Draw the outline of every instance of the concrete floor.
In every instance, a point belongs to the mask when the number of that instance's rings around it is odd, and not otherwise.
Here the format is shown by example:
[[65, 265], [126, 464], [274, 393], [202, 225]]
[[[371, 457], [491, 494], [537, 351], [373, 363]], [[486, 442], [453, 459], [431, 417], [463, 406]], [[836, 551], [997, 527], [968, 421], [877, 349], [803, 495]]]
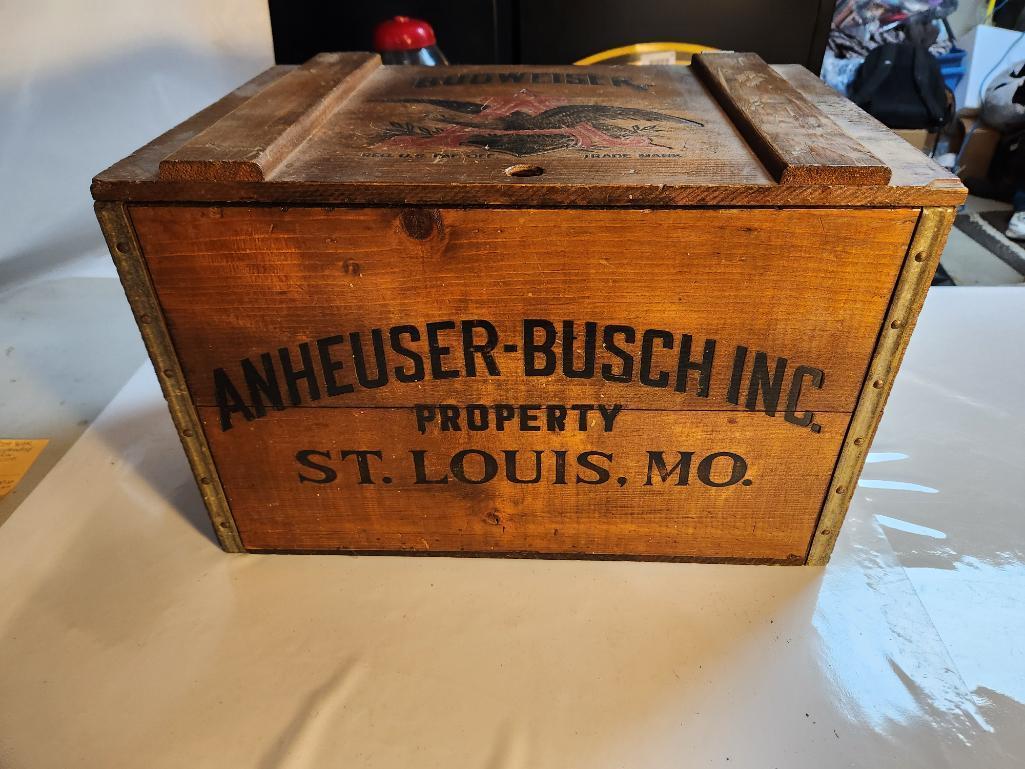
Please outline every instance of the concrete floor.
[[[1015, 285], [1025, 283], [1025, 277], [955, 227], [950, 233], [946, 247], [941, 258], [941, 264], [958, 286], [982, 286]], [[1008, 210], [1012, 207], [1004, 202], [969, 195], [963, 211], [970, 212], [1001, 210]]]
[[[40, 275], [10, 275], [6, 285], [0, 279], [0, 438], [49, 439], [50, 443], [17, 488], [0, 502], [0, 524], [11, 514], [122, 387], [147, 357], [129, 308], [95, 224], [82, 221], [76, 231], [74, 247], [80, 255]], [[958, 285], [969, 286], [1022, 284], [1025, 278], [955, 228], [951, 234], [941, 262]], [[1007, 204], [973, 197], [966, 206], [970, 211], [1006, 208]]]
[[0, 501], [0, 523], [4, 522], [123, 386], [147, 356], [123, 292], [109, 259], [99, 251], [104, 249], [97, 226], [94, 247], [74, 263], [52, 271], [47, 275], [0, 287], [0, 439], [49, 439], [49, 444], [17, 487]]

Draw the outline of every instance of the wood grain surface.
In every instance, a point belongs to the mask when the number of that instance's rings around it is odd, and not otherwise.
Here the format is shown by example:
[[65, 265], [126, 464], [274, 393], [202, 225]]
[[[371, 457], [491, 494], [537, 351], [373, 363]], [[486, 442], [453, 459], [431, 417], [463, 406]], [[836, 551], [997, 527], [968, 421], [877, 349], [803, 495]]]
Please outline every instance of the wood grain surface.
[[132, 196], [131, 189], [152, 183], [159, 178], [159, 165], [161, 161], [176, 151], [193, 138], [263, 91], [271, 84], [296, 68], [290, 65], [278, 65], [268, 69], [240, 86], [236, 89], [100, 173], [93, 181], [94, 196], [98, 201], [105, 198], [101, 195], [95, 195], [96, 190], [117, 182], [126, 194], [117, 200], [127, 199]]
[[[602, 431], [600, 418], [592, 418], [587, 433], [459, 432], [419, 432], [410, 409], [304, 409], [282, 412], [223, 434], [217, 427], [217, 409], [200, 408], [242, 541], [248, 550], [337, 550], [629, 555], [637, 557], [803, 561], [849, 414], [825, 414], [826, 431], [819, 435], [752, 413], [623, 411], [610, 434]], [[697, 475], [702, 459], [718, 452], [734, 452], [747, 462], [746, 480], [722, 487], [704, 485]], [[497, 461], [497, 476], [483, 484], [459, 481], [450, 466], [462, 450], [486, 451]], [[683, 452], [694, 452], [687, 485], [677, 485], [678, 472], [663, 482], [656, 466], [648, 486], [648, 451], [662, 451], [669, 471]], [[534, 479], [536, 450], [542, 450], [540, 484], [514, 484], [507, 479], [506, 451], [517, 451], [516, 478]], [[592, 462], [609, 469], [608, 481], [592, 484], [600, 475], [579, 465], [577, 457], [586, 450], [612, 454], [611, 461], [594, 455]], [[340, 459], [340, 451], [382, 451], [381, 459], [366, 457], [372, 483], [360, 483], [357, 456]], [[299, 463], [295, 455], [301, 450], [330, 453], [331, 459], [313, 455], [308, 461], [331, 468], [338, 477], [324, 484], [325, 472]], [[485, 461], [479, 453], [464, 456], [465, 475], [471, 482], [485, 478]], [[715, 484], [730, 480], [733, 464], [721, 456], [712, 461], [709, 477]], [[447, 478], [447, 483], [417, 483], [412, 451], [423, 451], [424, 480]], [[555, 450], [566, 452], [565, 484], [557, 483]]]
[[[917, 213], [913, 210], [772, 210], [572, 211], [213, 208], [135, 206], [131, 213], [193, 397], [201, 405], [215, 405], [214, 369], [221, 368], [237, 379], [241, 360], [288, 348], [297, 360], [299, 344], [359, 331], [368, 345], [371, 330], [411, 324], [426, 338], [425, 323], [482, 319], [494, 323], [502, 344], [520, 344], [518, 351], [495, 350], [500, 376], [466, 376], [458, 328], [441, 333], [453, 349], [445, 366], [463, 370], [460, 376], [404, 384], [391, 377], [386, 386], [303, 402], [312, 406], [410, 405], [420, 402], [618, 402], [637, 408], [717, 410], [744, 408], [727, 400], [737, 346], [749, 349], [749, 369], [757, 350], [788, 361], [787, 377], [801, 364], [824, 371], [824, 385], [804, 390], [800, 404], [811, 410], [852, 411]], [[561, 331], [566, 319], [586, 341], [585, 322], [633, 327], [636, 339], [617, 338], [635, 358], [631, 380], [565, 377], [560, 336], [558, 376], [525, 377], [522, 340], [524, 319], [548, 319]], [[711, 338], [716, 345], [708, 397], [699, 397], [693, 379], [685, 393], [674, 387], [681, 334], [692, 336], [690, 359], [703, 361], [704, 345]], [[652, 344], [653, 371], [668, 370], [674, 378], [668, 387], [639, 386], [642, 334], [649, 328], [672, 333], [674, 349]], [[351, 343], [335, 347], [344, 366], [339, 379], [354, 381]], [[620, 363], [605, 349], [599, 328], [595, 366]], [[387, 369], [409, 363], [388, 349]], [[584, 351], [582, 342], [572, 350], [577, 364]]]
[[[389, 182], [414, 173], [418, 183], [519, 185], [525, 180], [505, 176], [504, 169], [515, 163], [533, 163], [544, 169], [543, 177], [533, 177], [554, 184], [771, 184], [773, 180], [716, 101], [687, 68], [545, 67], [488, 67], [474, 67], [463, 74], [436, 73], [434, 68], [385, 67], [296, 154], [274, 175], [274, 181]], [[552, 80], [579, 79], [572, 85]], [[442, 82], [423, 88], [422, 82]]]
[[[94, 179], [97, 211], [224, 547], [260, 551], [452, 553], [799, 563], [826, 559], [918, 306], [952, 209], [966, 194], [959, 182], [799, 67], [770, 67], [748, 54], [699, 57], [697, 67], [384, 67], [368, 54], [325, 54], [299, 68], [273, 68]], [[943, 217], [925, 216], [922, 207], [945, 206]]]
[[890, 169], [863, 146], [846, 134], [810, 101], [755, 54], [714, 52], [694, 55], [691, 65], [780, 184], [886, 185], [890, 179]]
[[160, 162], [159, 175], [164, 181], [262, 181], [323, 123], [329, 114], [343, 103], [354, 90], [382, 64], [378, 55], [364, 53], [330, 53], [319, 55], [271, 83], [192, 138]]
[[790, 64], [773, 67], [786, 81], [846, 133], [865, 147], [871, 147], [872, 153], [891, 168], [891, 185], [918, 186], [964, 195], [966, 191], [959, 179], [852, 102], [800, 65]]
[[[966, 194], [958, 180], [923, 157], [879, 155], [893, 172], [889, 184], [880, 180], [886, 169], [858, 162], [859, 146], [871, 146], [875, 155], [878, 126], [866, 131], [849, 102], [839, 105], [822, 94], [814, 76], [801, 77], [790, 68], [772, 80], [779, 92], [808, 112], [797, 123], [813, 120], [823, 135], [788, 144], [784, 115], [776, 114], [775, 144], [786, 151], [791, 174], [782, 185], [764, 165], [765, 147], [751, 148], [740, 129], [689, 67], [465, 67], [441, 68], [379, 67], [363, 79], [351, 78], [326, 101], [311, 100], [309, 90], [290, 87], [302, 71], [269, 77], [255, 93], [251, 84], [233, 98], [235, 112], [208, 111], [189, 121], [190, 129], [172, 142], [169, 136], [96, 177], [92, 192], [97, 199], [143, 201], [278, 202], [351, 205], [532, 206], [610, 206], [633, 207], [693, 205], [921, 206], [959, 204]], [[311, 108], [286, 131], [272, 119], [276, 106], [295, 113], [303, 103]], [[538, 167], [542, 173], [526, 177], [507, 176], [506, 168], [523, 163]], [[734, 97], [753, 105], [763, 97], [733, 89]], [[170, 155], [164, 170], [176, 180], [161, 179], [158, 162]], [[209, 131], [208, 140], [191, 139], [196, 130]], [[198, 148], [210, 155], [208, 163], [194, 155]], [[241, 126], [238, 120], [251, 111], [255, 117]]]

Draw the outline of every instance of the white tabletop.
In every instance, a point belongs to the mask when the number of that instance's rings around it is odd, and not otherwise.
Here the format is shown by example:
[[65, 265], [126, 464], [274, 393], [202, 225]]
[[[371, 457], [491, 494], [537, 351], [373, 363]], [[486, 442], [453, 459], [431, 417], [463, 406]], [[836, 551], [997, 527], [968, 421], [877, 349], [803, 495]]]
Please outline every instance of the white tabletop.
[[154, 377], [146, 365], [0, 530], [0, 767], [260, 768], [361, 767], [531, 769], [675, 767], [1012, 767], [1025, 760], [1025, 290], [933, 289], [905, 361], [831, 565], [822, 568], [604, 562], [330, 556], [231, 556], [218, 550]]

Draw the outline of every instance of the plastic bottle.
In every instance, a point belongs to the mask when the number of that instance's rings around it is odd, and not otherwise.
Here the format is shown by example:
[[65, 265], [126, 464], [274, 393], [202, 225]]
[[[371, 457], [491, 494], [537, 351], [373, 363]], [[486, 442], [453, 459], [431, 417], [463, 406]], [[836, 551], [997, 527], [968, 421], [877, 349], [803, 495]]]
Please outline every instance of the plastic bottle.
[[380, 24], [374, 29], [374, 49], [381, 54], [384, 64], [433, 66], [446, 65], [448, 61], [437, 45], [433, 29], [427, 22], [403, 16], [397, 16]]

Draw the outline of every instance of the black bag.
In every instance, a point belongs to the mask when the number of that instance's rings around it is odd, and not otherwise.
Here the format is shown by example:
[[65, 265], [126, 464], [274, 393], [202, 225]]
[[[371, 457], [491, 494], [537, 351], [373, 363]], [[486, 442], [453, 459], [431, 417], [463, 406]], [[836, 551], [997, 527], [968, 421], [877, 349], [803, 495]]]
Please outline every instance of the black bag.
[[937, 61], [926, 48], [909, 43], [886, 43], [870, 51], [859, 69], [852, 85], [852, 101], [891, 128], [905, 129], [938, 128], [946, 124], [952, 115], [952, 104]]
[[1025, 181], [1025, 128], [1010, 134], [1005, 134], [1001, 137], [989, 166], [986, 179], [971, 179], [969, 184], [971, 193], [1011, 201]]

